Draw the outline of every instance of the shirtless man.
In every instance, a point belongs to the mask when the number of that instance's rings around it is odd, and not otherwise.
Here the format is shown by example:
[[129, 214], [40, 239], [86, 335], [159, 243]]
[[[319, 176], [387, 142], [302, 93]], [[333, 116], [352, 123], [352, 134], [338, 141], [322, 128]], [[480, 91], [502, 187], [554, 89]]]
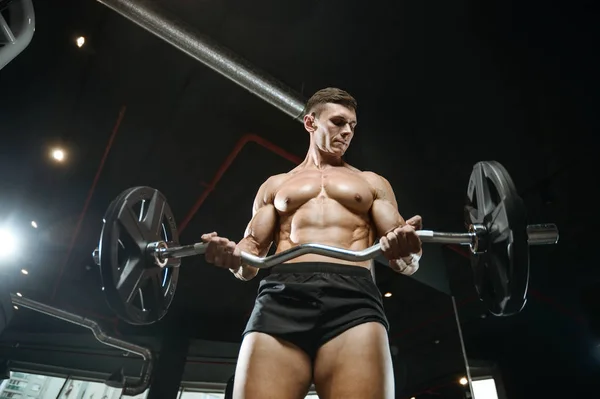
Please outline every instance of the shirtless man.
[[[245, 329], [236, 369], [233, 395], [234, 399], [304, 399], [312, 382], [320, 399], [394, 399], [394, 380], [387, 334], [389, 326], [383, 309], [382, 296], [372, 278], [373, 261], [353, 262], [308, 254], [272, 268], [270, 275], [261, 280], [254, 309]], [[406, 222], [399, 213], [394, 193], [388, 181], [375, 173], [360, 171], [344, 162], [342, 158], [354, 135], [357, 122], [355, 99], [342, 89], [328, 88], [316, 92], [307, 103], [304, 126], [310, 137], [309, 149], [303, 162], [291, 171], [268, 178], [259, 189], [254, 204], [252, 218], [247, 227], [244, 238], [237, 244], [212, 232], [201, 237], [208, 244], [205, 254], [207, 262], [229, 269], [240, 280], [249, 280], [257, 275], [258, 269], [241, 263], [240, 251], [265, 257], [273, 243], [277, 253], [304, 243], [318, 243], [357, 251], [367, 248], [379, 239], [385, 256], [393, 270], [409, 275], [416, 271], [421, 253], [421, 242], [415, 230], [421, 228], [421, 218], [417, 215]]]

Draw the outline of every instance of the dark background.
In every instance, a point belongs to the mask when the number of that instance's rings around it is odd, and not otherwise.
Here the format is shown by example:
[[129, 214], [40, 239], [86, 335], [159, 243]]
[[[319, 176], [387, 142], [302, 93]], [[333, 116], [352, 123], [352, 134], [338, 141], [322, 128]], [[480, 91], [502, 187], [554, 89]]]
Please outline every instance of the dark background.
[[[550, 397], [597, 392], [600, 379], [600, 275], [594, 250], [596, 146], [591, 137], [598, 131], [598, 9], [594, 2], [490, 1], [287, 1], [259, 0], [187, 1], [158, 2], [168, 11], [307, 98], [316, 90], [333, 85], [347, 90], [359, 100], [359, 128], [346, 158], [355, 167], [383, 174], [393, 185], [403, 216], [422, 215], [427, 229], [463, 232], [462, 210], [468, 178], [475, 162], [497, 160], [509, 171], [527, 207], [530, 223], [554, 222], [562, 233], [558, 246], [532, 248], [530, 294], [525, 310], [512, 318], [487, 317], [475, 294], [467, 258], [446, 247], [431, 249], [437, 269], [450, 276], [448, 283], [457, 302], [468, 359], [497, 364], [511, 398]], [[0, 277], [11, 291], [100, 320], [110, 332], [132, 340], [157, 339], [184, 321], [192, 339], [238, 343], [260, 279], [245, 284], [195, 258], [184, 259], [176, 297], [168, 318], [153, 326], [134, 328], [116, 320], [104, 301], [99, 272], [89, 255], [97, 244], [106, 207], [124, 189], [142, 184], [164, 192], [178, 222], [190, 220], [180, 234], [183, 244], [198, 241], [201, 233], [214, 231], [238, 241], [247, 225], [255, 192], [268, 175], [289, 171], [305, 153], [309, 137], [297, 121], [93, 0], [35, 1], [36, 31], [31, 45], [0, 72], [0, 220], [29, 238], [25, 256], [1, 266]], [[400, 397], [461, 397], [455, 380], [465, 372], [450, 296], [416, 279], [398, 276], [379, 266], [376, 277], [381, 290], [395, 293], [386, 301]], [[45, 361], [109, 374], [111, 366], [93, 355], [73, 361], [90, 347], [87, 331], [20, 309], [4, 336], [4, 357], [25, 356], [13, 344], [53, 352]], [[52, 146], [64, 146], [69, 158], [62, 164], [52, 163], [47, 154]], [[223, 163], [239, 143], [245, 143], [229, 166]], [[186, 376], [190, 380], [222, 379], [199, 373]], [[82, 34], [88, 41], [80, 50], [74, 40]], [[191, 210], [200, 198], [202, 203], [195, 215]], [[31, 272], [26, 277], [18, 271], [25, 266]], [[31, 220], [38, 222], [37, 231], [28, 227]]]

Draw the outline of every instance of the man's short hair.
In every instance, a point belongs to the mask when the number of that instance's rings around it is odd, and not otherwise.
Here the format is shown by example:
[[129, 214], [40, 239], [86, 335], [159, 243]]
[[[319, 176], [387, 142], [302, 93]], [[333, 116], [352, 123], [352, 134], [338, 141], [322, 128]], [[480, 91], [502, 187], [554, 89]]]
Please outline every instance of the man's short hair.
[[357, 100], [347, 92], [338, 88], [329, 87], [320, 90], [313, 94], [306, 104], [305, 109], [305, 115], [312, 113], [315, 113], [318, 117], [323, 105], [330, 103], [339, 104], [355, 111], [357, 110]]

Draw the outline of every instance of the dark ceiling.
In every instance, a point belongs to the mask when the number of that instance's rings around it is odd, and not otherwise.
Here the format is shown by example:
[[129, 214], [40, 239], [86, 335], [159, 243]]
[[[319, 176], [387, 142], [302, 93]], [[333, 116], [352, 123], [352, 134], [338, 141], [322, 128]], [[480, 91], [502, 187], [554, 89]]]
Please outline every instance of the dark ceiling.
[[[503, 1], [309, 1], [243, 0], [205, 1], [160, 1], [161, 7], [306, 97], [326, 86], [344, 87], [358, 99], [360, 124], [346, 160], [354, 166], [382, 174], [393, 184], [403, 216], [422, 215], [427, 229], [463, 231], [462, 208], [469, 174], [476, 161], [496, 159], [508, 169], [526, 204], [531, 223], [555, 222], [561, 230], [559, 245], [533, 249], [529, 304], [521, 314], [508, 319], [482, 318], [483, 310], [476, 300], [467, 260], [450, 249], [441, 249], [463, 324], [467, 351], [472, 358], [498, 357], [510, 348], [541, 367], [540, 379], [556, 371], [576, 376], [597, 374], [600, 357], [598, 318], [599, 265], [591, 253], [594, 211], [592, 169], [596, 163], [592, 136], [600, 126], [597, 111], [598, 98], [597, 5], [581, 0], [564, 3]], [[0, 72], [0, 219], [29, 237], [26, 255], [0, 270], [11, 291], [103, 321], [127, 336], [157, 334], [177, 317], [192, 315], [194, 337], [238, 342], [259, 281], [244, 283], [194, 257], [184, 260], [172, 313], [163, 323], [145, 328], [109, 323], [113, 316], [103, 299], [99, 273], [90, 256], [99, 239], [103, 216], [110, 202], [125, 188], [147, 184], [164, 193], [182, 230], [182, 243], [198, 242], [202, 233], [215, 231], [234, 240], [240, 239], [250, 216], [254, 193], [269, 175], [290, 170], [304, 155], [309, 140], [300, 123], [94, 0], [35, 1], [36, 31], [31, 45]], [[381, 266], [376, 273], [381, 289], [396, 293], [385, 303], [392, 325], [391, 338], [405, 365], [408, 386], [428, 383], [447, 373], [460, 372], [462, 359], [450, 297], [411, 278], [394, 276]], [[25, 310], [17, 313], [12, 328], [30, 331], [54, 331], [67, 327]], [[63, 146], [69, 155], [63, 164], [52, 163], [47, 154], [52, 146]], [[74, 43], [80, 34], [88, 40], [80, 50]], [[28, 228], [31, 220], [38, 222], [38, 230]], [[24, 266], [31, 272], [26, 277], [18, 271]]]

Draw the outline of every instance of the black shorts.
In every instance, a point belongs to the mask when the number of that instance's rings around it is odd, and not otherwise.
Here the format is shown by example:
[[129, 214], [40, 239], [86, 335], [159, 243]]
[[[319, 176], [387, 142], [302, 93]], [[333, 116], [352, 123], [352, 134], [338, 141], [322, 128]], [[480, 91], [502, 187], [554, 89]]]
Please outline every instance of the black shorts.
[[313, 359], [321, 345], [354, 326], [371, 321], [380, 322], [389, 331], [389, 326], [384, 310], [381, 293], [375, 284], [369, 269], [358, 266], [319, 262], [304, 262], [279, 265], [271, 268], [271, 273], [260, 282], [258, 293], [254, 308], [243, 334], [258, 331], [277, 337], [292, 343], [301, 348]]

